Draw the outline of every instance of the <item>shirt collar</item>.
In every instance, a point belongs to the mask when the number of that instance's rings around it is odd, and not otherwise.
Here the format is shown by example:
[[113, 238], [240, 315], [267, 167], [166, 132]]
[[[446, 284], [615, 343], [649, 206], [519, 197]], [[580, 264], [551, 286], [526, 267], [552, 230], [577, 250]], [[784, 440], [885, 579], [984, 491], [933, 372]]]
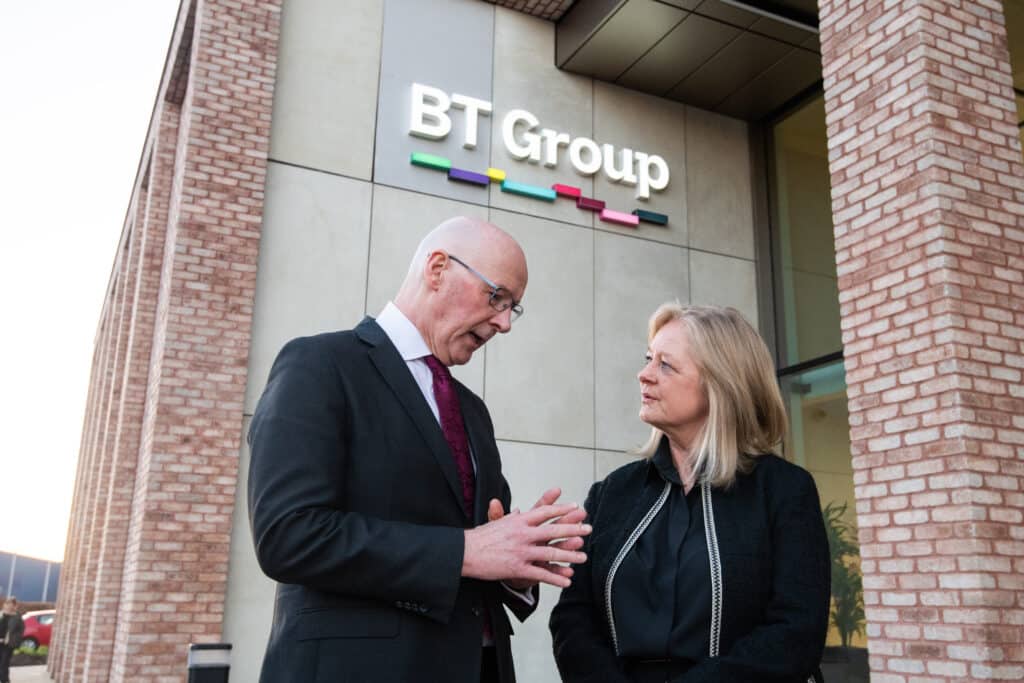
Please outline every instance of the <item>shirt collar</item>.
[[663, 435], [654, 455], [651, 457], [651, 462], [662, 479], [678, 486], [682, 486], [682, 483], [673, 461], [669, 444], [669, 439]]
[[432, 355], [430, 350], [419, 331], [399, 308], [389, 301], [379, 315], [376, 320], [404, 360], [409, 361]]

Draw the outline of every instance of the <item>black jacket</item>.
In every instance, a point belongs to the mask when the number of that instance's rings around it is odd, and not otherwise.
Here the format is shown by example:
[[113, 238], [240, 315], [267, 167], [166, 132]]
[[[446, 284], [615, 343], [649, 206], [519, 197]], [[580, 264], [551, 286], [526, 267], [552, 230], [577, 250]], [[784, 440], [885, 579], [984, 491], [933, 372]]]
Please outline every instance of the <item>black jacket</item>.
[[9, 615], [4, 614], [2, 618], [4, 625], [3, 632], [0, 636], [0, 643], [15, 650], [19, 646], [23, 638], [24, 630], [24, 621], [19, 613]]
[[472, 519], [465, 514], [455, 462], [438, 423], [398, 351], [375, 321], [366, 318], [355, 330], [293, 340], [279, 354], [252, 420], [250, 431], [249, 511], [257, 558], [263, 571], [278, 582], [272, 627], [260, 681], [279, 683], [311, 683], [343, 681], [479, 681], [484, 609], [490, 614], [502, 683], [514, 681], [510, 645], [511, 624], [501, 604], [505, 600], [520, 619], [534, 609], [509, 595], [498, 583], [461, 578], [465, 528], [485, 522], [487, 500], [499, 498], [507, 510], [511, 493], [504, 477], [489, 415], [481, 399], [456, 381], [465, 423], [477, 467], [476, 506]]
[[[805, 683], [818, 668], [827, 631], [830, 599], [830, 566], [829, 551], [817, 492], [811, 476], [804, 470], [772, 455], [757, 457], [755, 467], [727, 490], [705, 488], [713, 513], [704, 517], [712, 520], [721, 566], [721, 603], [718, 657], [707, 657], [673, 681], [680, 683]], [[649, 461], [643, 460], [623, 466], [592, 487], [585, 504], [594, 532], [584, 543], [589, 562], [576, 566], [572, 585], [563, 591], [550, 619], [556, 661], [564, 681], [610, 683], [630, 680], [614, 647], [606, 600], [607, 579], [615, 558], [648, 513], [657, 505], [667, 485]]]

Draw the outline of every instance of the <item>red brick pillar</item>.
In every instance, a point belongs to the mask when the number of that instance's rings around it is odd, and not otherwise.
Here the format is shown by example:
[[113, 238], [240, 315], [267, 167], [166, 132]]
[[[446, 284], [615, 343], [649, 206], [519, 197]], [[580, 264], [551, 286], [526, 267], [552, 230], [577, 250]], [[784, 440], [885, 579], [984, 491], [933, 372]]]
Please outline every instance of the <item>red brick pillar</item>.
[[129, 291], [134, 289], [131, 275], [136, 258], [135, 229], [126, 231], [115, 267], [109, 313], [110, 317], [108, 355], [110, 381], [104, 388], [104, 410], [98, 421], [96, 448], [90, 475], [93, 480], [90, 495], [85, 502], [81, 535], [85, 551], [85, 562], [80, 568], [84, 585], [81, 591], [81, 610], [72, 627], [72, 645], [69, 650], [73, 680], [82, 680], [88, 663], [87, 649], [91, 636], [89, 631], [91, 616], [97, 606], [107, 602], [96, 590], [103, 560], [102, 548], [111, 480], [111, 466], [114, 444], [119, 426], [117, 420], [125, 371], [124, 360], [128, 335], [128, 317], [125, 311], [129, 304]]
[[126, 276], [126, 312], [122, 326], [124, 337], [124, 368], [112, 445], [98, 567], [88, 625], [83, 681], [103, 683], [109, 680], [122, 590], [122, 582], [148, 377], [165, 234], [167, 227], [167, 208], [170, 198], [180, 110], [174, 103], [162, 102], [154, 116], [158, 125], [150, 162], [145, 172], [147, 182], [140, 193], [140, 208], [131, 239], [131, 261]]
[[110, 680], [136, 682], [184, 679], [187, 644], [221, 639], [232, 513], [235, 501], [238, 458], [264, 188], [279, 25], [280, 0], [208, 0], [197, 5], [184, 89], [157, 305], [140, 442]]
[[822, 0], [820, 22], [836, 247], [872, 682], [1024, 680], [1024, 385], [1024, 179], [1001, 2], [993, 0], [907, 0], [898, 3]]
[[87, 612], [87, 606], [92, 598], [90, 573], [95, 571], [95, 550], [91, 543], [90, 534], [92, 530], [93, 510], [102, 481], [98, 471], [103, 447], [104, 424], [110, 408], [110, 390], [114, 383], [116, 370], [114, 359], [117, 339], [117, 318], [118, 270], [114, 270], [108, 290], [97, 337], [98, 356], [99, 361], [90, 392], [88, 422], [80, 458], [84, 466], [80, 468], [72, 512], [72, 527], [69, 531], [73, 540], [74, 549], [69, 568], [71, 591], [63, 605], [68, 609], [61, 614], [66, 614], [60, 666], [72, 676], [81, 664], [81, 624]]
[[49, 668], [52, 673], [59, 674], [65, 671], [71, 662], [70, 653], [74, 646], [73, 636], [77, 615], [82, 603], [82, 591], [84, 587], [84, 556], [87, 544], [83, 542], [84, 514], [90, 488], [94, 481], [91, 475], [95, 450], [93, 446], [98, 420], [103, 407], [101, 397], [103, 393], [107, 353], [108, 306], [104, 306], [95, 340], [95, 345], [73, 496], [58, 600], [56, 606], [62, 617], [55, 622], [53, 639], [50, 646]]

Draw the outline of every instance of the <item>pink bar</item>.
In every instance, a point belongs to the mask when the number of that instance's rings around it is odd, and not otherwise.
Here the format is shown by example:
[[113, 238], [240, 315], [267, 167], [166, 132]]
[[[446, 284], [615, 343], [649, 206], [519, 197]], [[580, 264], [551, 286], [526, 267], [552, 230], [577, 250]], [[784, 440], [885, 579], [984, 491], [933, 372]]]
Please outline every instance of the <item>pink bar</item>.
[[602, 209], [600, 213], [600, 218], [602, 221], [616, 223], [629, 226], [637, 226], [639, 223], [639, 217], [635, 215], [620, 212], [607, 209]]
[[560, 196], [565, 197], [579, 198], [581, 195], [581, 189], [576, 187], [556, 183], [552, 185], [552, 189]]

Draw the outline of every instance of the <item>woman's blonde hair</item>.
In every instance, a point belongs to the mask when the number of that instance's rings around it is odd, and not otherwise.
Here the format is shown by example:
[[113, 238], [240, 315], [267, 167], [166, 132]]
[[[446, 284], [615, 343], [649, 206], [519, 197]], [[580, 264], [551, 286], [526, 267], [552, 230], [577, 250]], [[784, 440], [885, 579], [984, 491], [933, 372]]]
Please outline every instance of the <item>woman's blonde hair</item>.
[[[760, 335], [735, 309], [715, 306], [686, 306], [670, 302], [660, 306], [649, 319], [649, 342], [668, 322], [679, 321], [686, 333], [692, 360], [698, 369], [708, 404], [708, 418], [691, 448], [696, 455], [692, 468], [701, 481], [724, 489], [732, 484], [738, 472], [747, 472], [753, 466], [753, 458], [774, 451], [784, 439], [787, 426], [786, 411], [776, 379], [772, 357]], [[651, 436], [637, 453], [650, 458], [657, 449], [663, 435], [661, 430], [652, 427]]]

